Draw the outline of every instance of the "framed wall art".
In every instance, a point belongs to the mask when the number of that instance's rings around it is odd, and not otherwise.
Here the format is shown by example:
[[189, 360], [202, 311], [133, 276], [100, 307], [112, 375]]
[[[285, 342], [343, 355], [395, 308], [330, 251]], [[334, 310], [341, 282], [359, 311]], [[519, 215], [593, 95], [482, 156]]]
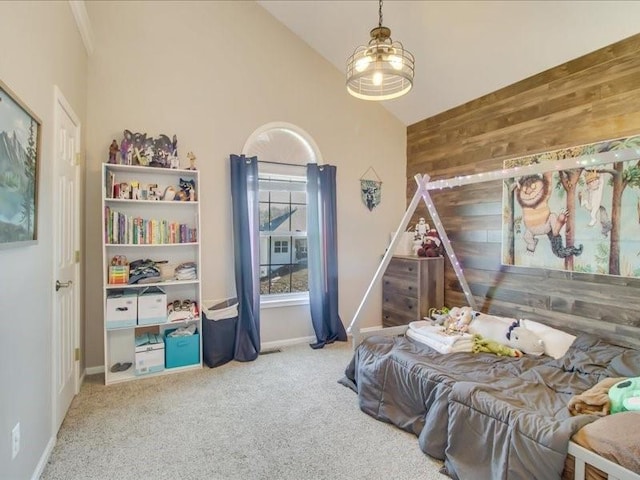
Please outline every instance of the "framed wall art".
[[41, 120], [0, 80], [0, 248], [30, 244], [37, 242], [37, 217], [38, 175], [40, 156]]
[[595, 167], [578, 166], [571, 169], [526, 176], [505, 180], [503, 191], [503, 264], [509, 265], [628, 277], [640, 277], [640, 135], [573, 147], [505, 161], [504, 168], [511, 168], [536, 164], [553, 163], [564, 159], [632, 149], [638, 153], [637, 159], [599, 165]]

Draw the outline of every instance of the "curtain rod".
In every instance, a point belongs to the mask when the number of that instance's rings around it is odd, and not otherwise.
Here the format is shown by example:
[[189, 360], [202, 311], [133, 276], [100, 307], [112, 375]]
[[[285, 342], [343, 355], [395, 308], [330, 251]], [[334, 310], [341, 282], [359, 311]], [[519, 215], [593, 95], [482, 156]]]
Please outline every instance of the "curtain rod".
[[290, 166], [295, 167], [306, 168], [306, 165], [296, 164], [289, 163], [283, 162], [276, 162], [270, 161], [258, 160], [258, 163], [262, 163], [278, 165]]

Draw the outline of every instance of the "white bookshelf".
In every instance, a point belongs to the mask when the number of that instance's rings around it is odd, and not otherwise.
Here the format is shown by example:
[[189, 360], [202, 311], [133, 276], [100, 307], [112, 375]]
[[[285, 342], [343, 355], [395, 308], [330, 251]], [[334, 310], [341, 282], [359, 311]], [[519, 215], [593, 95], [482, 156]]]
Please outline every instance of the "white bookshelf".
[[[102, 169], [102, 232], [104, 340], [105, 385], [202, 368], [202, 340], [200, 315], [191, 319], [171, 322], [167, 320], [144, 325], [114, 327], [107, 324], [107, 298], [120, 293], [135, 295], [150, 287], [159, 287], [167, 294], [167, 302], [190, 300], [196, 303], [201, 315], [201, 248], [200, 205], [199, 201], [200, 181], [199, 171], [191, 170], [111, 164], [104, 163]], [[198, 359], [197, 363], [162, 370], [158, 372], [135, 375], [135, 337], [146, 332], [164, 335], [165, 330], [185, 326], [195, 323], [198, 334]], [[129, 263], [138, 260], [150, 260], [166, 266], [160, 278], [152, 278], [144, 283], [109, 283], [109, 270], [114, 256], [125, 256]], [[195, 182], [194, 195], [186, 200], [149, 199], [149, 186], [158, 186], [153, 190], [162, 194], [168, 187], [178, 191], [180, 179]], [[177, 265], [193, 262], [196, 266], [196, 279], [177, 280], [168, 273]], [[126, 184], [130, 186], [137, 183], [139, 187], [134, 198], [114, 198], [114, 192], [118, 195], [119, 189], [112, 188], [114, 184]], [[111, 372], [111, 367], [117, 363], [132, 363], [131, 367], [125, 371]], [[114, 223], [118, 224], [116, 236], [114, 233]]]

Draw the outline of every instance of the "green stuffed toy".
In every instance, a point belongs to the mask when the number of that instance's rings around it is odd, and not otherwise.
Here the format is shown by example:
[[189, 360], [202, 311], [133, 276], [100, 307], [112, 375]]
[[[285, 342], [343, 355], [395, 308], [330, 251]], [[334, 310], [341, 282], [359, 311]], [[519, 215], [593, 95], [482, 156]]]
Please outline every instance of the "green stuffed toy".
[[608, 394], [611, 404], [611, 414], [626, 411], [640, 411], [640, 376], [619, 381], [609, 389]]
[[472, 352], [477, 353], [484, 352], [489, 353], [493, 353], [499, 356], [522, 357], [522, 352], [517, 349], [509, 347], [492, 340], [484, 339], [480, 334], [474, 334], [472, 340]]

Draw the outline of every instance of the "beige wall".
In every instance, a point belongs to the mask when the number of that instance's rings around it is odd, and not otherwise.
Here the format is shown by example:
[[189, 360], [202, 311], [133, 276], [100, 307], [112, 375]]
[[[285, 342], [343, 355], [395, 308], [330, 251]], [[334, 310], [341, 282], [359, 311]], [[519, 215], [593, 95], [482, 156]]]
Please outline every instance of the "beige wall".
[[[195, 151], [202, 184], [203, 297], [222, 298], [236, 291], [233, 273], [228, 155], [240, 152], [252, 131], [269, 122], [280, 121], [295, 124], [310, 134], [319, 147], [325, 163], [337, 164], [340, 297], [340, 314], [347, 325], [356, 310], [388, 242], [389, 232], [395, 229], [404, 211], [406, 148], [406, 128], [378, 104], [355, 100], [346, 93], [342, 73], [324, 60], [254, 2], [226, 2], [120, 2], [87, 2], [87, 6], [95, 34], [95, 52], [89, 60], [88, 101], [87, 232], [87, 366], [103, 365], [100, 215], [100, 164], [107, 159], [108, 146], [113, 138], [120, 140], [124, 128], [156, 136], [162, 133], [177, 135], [180, 154]], [[309, 335], [312, 331], [300, 308], [264, 311], [262, 338], [268, 342]], [[370, 213], [360, 200], [359, 179], [371, 165], [383, 181], [382, 204]], [[380, 324], [380, 295], [368, 302], [364, 325]]]
[[[31, 477], [47, 448], [55, 438], [52, 428], [52, 395], [51, 391], [52, 337], [51, 315], [52, 303], [52, 208], [53, 186], [52, 182], [54, 85], [58, 86], [84, 125], [86, 104], [86, 53], [67, 2], [2, 2], [0, 8], [0, 77], [42, 121], [42, 152], [39, 176], [39, 193], [38, 244], [33, 246], [0, 250], [0, 321], [2, 333], [0, 339], [0, 479], [26, 479]], [[10, 431], [18, 421], [21, 426], [21, 449], [16, 459], [11, 460]]]

